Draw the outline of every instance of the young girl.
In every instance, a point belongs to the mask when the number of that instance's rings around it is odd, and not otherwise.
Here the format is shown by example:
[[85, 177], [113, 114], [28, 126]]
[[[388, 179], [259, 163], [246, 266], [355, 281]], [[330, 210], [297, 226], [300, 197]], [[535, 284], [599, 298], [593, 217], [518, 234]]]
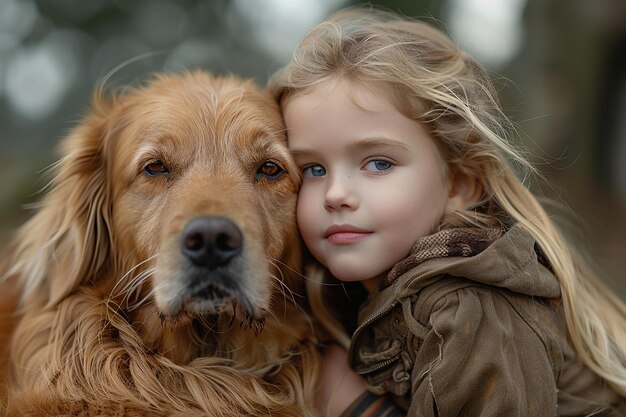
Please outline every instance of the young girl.
[[[290, 64], [270, 81], [283, 109], [291, 151], [302, 170], [303, 182], [298, 201], [298, 224], [309, 251], [335, 277], [314, 282], [311, 303], [316, 313], [339, 342], [349, 344], [348, 362], [352, 370], [336, 393], [333, 385], [319, 396], [332, 415], [395, 415], [392, 410], [364, 395], [365, 385], [373, 395], [387, 394], [410, 416], [543, 416], [626, 415], [626, 307], [602, 287], [579, 255], [569, 246], [548, 215], [518, 177], [511, 165], [533, 169], [506, 139], [505, 121], [485, 71], [438, 30], [424, 23], [383, 12], [351, 10], [340, 12], [311, 31], [298, 48]], [[331, 286], [335, 278], [348, 286], [356, 281], [368, 290], [367, 300], [359, 309], [357, 323], [351, 323], [345, 300], [332, 304], [337, 295], [320, 300], [321, 292], [344, 292], [344, 286]], [[325, 375], [329, 381], [347, 367], [345, 353], [333, 346], [327, 352]]]

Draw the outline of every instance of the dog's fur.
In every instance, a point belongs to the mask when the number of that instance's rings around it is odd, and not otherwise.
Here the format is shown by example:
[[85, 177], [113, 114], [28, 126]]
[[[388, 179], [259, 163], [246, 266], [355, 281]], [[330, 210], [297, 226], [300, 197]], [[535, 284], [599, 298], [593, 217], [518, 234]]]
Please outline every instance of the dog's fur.
[[[0, 335], [2, 392], [8, 415], [202, 415], [229, 416], [252, 415], [311, 415], [318, 362], [310, 320], [293, 301], [298, 291], [299, 246], [295, 222], [295, 203], [299, 177], [287, 150], [284, 128], [277, 105], [252, 83], [231, 77], [217, 78], [199, 71], [182, 75], [160, 75], [146, 86], [107, 97], [99, 88], [90, 112], [61, 144], [62, 159], [54, 167], [55, 175], [46, 196], [32, 219], [19, 230], [0, 261], [3, 279]], [[226, 263], [213, 267], [197, 266], [183, 254], [184, 231], [191, 219], [216, 216], [229, 219], [241, 232], [241, 251]]]

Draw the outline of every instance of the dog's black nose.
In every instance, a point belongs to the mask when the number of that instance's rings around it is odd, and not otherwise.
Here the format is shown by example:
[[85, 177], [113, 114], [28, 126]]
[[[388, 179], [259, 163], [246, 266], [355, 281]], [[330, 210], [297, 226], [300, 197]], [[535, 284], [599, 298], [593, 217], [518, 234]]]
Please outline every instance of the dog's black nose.
[[242, 234], [237, 226], [229, 219], [222, 217], [198, 217], [190, 221], [184, 228], [182, 235], [181, 251], [194, 265], [209, 268], [214, 268], [225, 265], [234, 257], [241, 252], [243, 240]]

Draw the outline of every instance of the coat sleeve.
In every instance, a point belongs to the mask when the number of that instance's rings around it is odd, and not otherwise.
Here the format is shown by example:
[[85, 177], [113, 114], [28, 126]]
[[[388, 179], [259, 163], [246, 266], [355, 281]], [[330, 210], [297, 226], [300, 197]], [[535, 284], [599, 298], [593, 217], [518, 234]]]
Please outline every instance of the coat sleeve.
[[466, 416], [556, 416], [556, 384], [544, 345], [538, 336], [499, 292], [480, 287], [468, 287], [448, 294], [436, 303], [430, 317], [431, 328], [417, 354], [412, 375], [412, 397], [407, 416], [436, 416], [441, 417]]

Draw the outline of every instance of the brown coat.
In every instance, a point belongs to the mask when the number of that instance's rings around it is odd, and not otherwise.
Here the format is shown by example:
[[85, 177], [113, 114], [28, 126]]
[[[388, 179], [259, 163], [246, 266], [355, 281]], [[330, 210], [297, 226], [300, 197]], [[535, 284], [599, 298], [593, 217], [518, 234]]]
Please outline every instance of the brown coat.
[[[407, 259], [398, 264], [390, 274], [391, 282], [377, 294], [372, 294], [359, 315], [359, 325], [353, 336], [350, 352], [351, 366], [366, 379], [371, 391], [378, 394], [391, 393], [409, 416], [582, 416], [594, 413], [605, 416], [626, 416], [626, 402], [580, 362], [568, 339], [560, 297], [560, 287], [554, 275], [542, 263], [533, 238], [519, 226], [515, 226], [494, 242], [482, 245], [451, 241], [460, 237], [441, 232], [444, 242], [429, 240], [418, 242]], [[442, 247], [447, 256], [436, 251]]]

